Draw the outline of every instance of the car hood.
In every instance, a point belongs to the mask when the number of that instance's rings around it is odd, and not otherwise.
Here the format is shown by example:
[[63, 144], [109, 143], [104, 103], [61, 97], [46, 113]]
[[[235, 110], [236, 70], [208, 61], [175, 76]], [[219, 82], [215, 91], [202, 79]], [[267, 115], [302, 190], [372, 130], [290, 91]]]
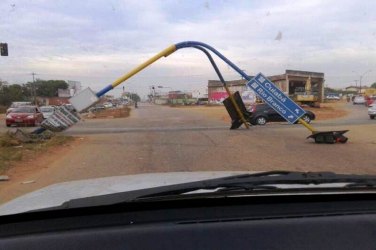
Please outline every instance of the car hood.
[[55, 184], [27, 194], [19, 197], [11, 201], [0, 206], [0, 215], [15, 214], [40, 209], [58, 206], [67, 201], [75, 199], [110, 194], [156, 187], [183, 183], [215, 178], [247, 173], [254, 173], [256, 172], [224, 171], [218, 171], [214, 172], [181, 172], [159, 173], [132, 175], [109, 177], [85, 180], [66, 182]]
[[10, 116], [15, 117], [26, 117], [30, 115], [33, 115], [33, 113], [9, 113]]
[[54, 114], [53, 110], [52, 112], [42, 112], [42, 115], [45, 117], [49, 117], [53, 115]]

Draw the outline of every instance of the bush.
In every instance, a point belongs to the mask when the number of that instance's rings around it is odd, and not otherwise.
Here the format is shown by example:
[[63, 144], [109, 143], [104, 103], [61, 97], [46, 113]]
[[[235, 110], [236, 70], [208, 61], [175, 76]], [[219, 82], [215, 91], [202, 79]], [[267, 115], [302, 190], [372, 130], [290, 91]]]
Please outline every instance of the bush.
[[6, 113], [7, 107], [5, 106], [1, 106], [0, 104], [0, 114]]

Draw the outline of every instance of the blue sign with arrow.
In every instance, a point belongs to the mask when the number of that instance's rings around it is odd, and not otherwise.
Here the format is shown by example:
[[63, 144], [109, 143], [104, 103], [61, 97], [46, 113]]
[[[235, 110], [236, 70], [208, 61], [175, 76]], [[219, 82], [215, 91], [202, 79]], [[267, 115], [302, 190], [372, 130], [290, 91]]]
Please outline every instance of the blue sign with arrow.
[[305, 111], [293, 101], [279, 89], [269, 80], [261, 73], [259, 73], [247, 83], [247, 86], [254, 90], [257, 95], [290, 123], [292, 124], [294, 123], [305, 114]]

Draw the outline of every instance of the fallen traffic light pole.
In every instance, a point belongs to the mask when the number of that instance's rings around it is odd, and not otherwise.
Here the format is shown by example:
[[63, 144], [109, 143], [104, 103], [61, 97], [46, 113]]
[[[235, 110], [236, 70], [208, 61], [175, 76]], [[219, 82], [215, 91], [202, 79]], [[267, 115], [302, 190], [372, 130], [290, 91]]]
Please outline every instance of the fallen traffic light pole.
[[[90, 88], [85, 89], [70, 99], [70, 103], [73, 105], [77, 112], [83, 111], [96, 103], [99, 98], [161, 58], [166, 57], [180, 49], [187, 48], [193, 48], [198, 49], [205, 53], [217, 74], [225, 89], [228, 95], [228, 104], [226, 108], [231, 106], [233, 115], [231, 117], [233, 121], [232, 129], [238, 128], [243, 124], [248, 130], [249, 124], [244, 104], [236, 100], [233, 94], [232, 95], [212, 57], [208, 51], [212, 52], [248, 81], [247, 86], [254, 90], [257, 95], [268, 104], [289, 122], [293, 123], [297, 121], [313, 133], [306, 138], [313, 138], [316, 143], [337, 143], [335, 142], [345, 143], [348, 139], [343, 135], [348, 130], [338, 131], [317, 131], [310, 125], [301, 118], [306, 112], [280, 90], [261, 73], [252, 78], [214, 48], [204, 43], [195, 41], [186, 41], [170, 46], [135, 68], [95, 94]], [[43, 122], [40, 127], [32, 133], [37, 134], [41, 133], [47, 129], [56, 132], [63, 131], [79, 121], [79, 117], [63, 106], [52, 116]]]

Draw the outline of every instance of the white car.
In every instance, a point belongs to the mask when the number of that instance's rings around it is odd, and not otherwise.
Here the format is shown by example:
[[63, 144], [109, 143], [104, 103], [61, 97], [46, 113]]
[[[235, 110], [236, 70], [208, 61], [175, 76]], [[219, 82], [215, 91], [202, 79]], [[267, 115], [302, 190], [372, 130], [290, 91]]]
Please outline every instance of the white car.
[[365, 97], [363, 96], [355, 96], [353, 102], [354, 106], [356, 104], [362, 104], [364, 105], [366, 101]]
[[113, 104], [109, 102], [105, 102], [107, 103], [103, 103], [103, 106], [106, 108], [112, 108], [113, 106]]
[[370, 105], [368, 109], [368, 114], [370, 118], [370, 119], [374, 119], [376, 115], [376, 101], [375, 101], [371, 104]]
[[325, 97], [327, 98], [325, 99], [330, 100], [340, 100], [340, 97], [335, 95], [329, 95]]
[[44, 119], [48, 119], [51, 115], [53, 115], [55, 111], [55, 107], [51, 106], [42, 106], [41, 108], [40, 106], [41, 113], [42, 111], [43, 117]]

